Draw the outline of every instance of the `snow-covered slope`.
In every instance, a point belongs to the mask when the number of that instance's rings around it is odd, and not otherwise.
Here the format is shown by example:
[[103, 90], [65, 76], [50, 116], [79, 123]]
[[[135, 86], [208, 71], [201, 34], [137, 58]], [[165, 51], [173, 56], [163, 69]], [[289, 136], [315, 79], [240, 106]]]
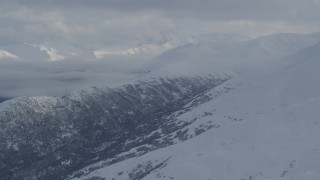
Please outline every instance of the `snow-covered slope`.
[[0, 59], [7, 58], [17, 58], [17, 56], [9, 52], [2, 50], [0, 50]]
[[187, 73], [191, 71], [195, 73], [204, 72], [224, 72], [235, 73], [244, 71], [260, 64], [288, 56], [313, 45], [319, 42], [320, 38], [318, 34], [305, 35], [299, 34], [274, 34], [268, 36], [260, 37], [253, 39], [240, 38], [236, 36], [219, 36], [211, 41], [195, 41], [165, 52], [150, 62], [143, 70], [146, 71], [163, 72], [165, 73], [179, 70], [179, 71]]
[[[187, 122], [195, 118], [195, 122], [182, 131], [185, 137], [194, 137], [186, 141], [148, 153], [142, 156], [130, 158], [116, 164], [108, 165], [102, 162], [89, 166], [81, 171], [85, 176], [74, 177], [73, 179], [153, 180], [158, 179], [209, 180], [228, 180], [232, 179], [247, 180], [315, 180], [320, 179], [320, 160], [319, 156], [320, 150], [320, 113], [319, 109], [320, 105], [320, 43], [276, 64], [265, 67], [256, 72], [248, 73], [226, 82], [218, 87], [205, 94], [213, 99], [205, 102], [186, 112], [181, 113], [176, 117], [176, 121]], [[203, 126], [210, 121], [215, 127], [195, 137], [193, 133], [196, 128]]]
[[100, 49], [96, 50], [93, 52], [96, 58], [99, 59], [113, 59], [117, 58], [124, 59], [149, 59], [157, 56], [165, 52], [178, 46], [182, 42], [176, 42], [175, 40], [171, 40], [171, 41], [164, 42], [160, 44], [141, 44], [135, 47], [126, 48], [120, 49]]
[[[38, 61], [59, 61], [67, 59], [76, 59], [83, 60], [87, 59], [92, 60], [94, 56], [93, 52], [83, 47], [65, 43], [63, 42], [58, 42], [53, 41], [49, 42], [14, 42], [6, 44], [2, 44], [0, 47], [1, 48], [12, 53], [10, 57], [18, 58], [27, 62]], [[8, 57], [8, 53], [7, 54]]]

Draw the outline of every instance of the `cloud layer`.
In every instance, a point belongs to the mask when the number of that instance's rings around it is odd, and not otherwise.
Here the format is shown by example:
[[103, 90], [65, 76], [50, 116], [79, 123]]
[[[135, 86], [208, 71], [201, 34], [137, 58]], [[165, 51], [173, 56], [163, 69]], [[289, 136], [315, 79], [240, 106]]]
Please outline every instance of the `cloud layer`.
[[108, 46], [127, 46], [151, 39], [159, 37], [159, 33], [168, 32], [176, 32], [180, 35], [198, 34], [212, 32], [226, 32], [241, 33], [254, 36], [262, 34], [268, 34], [278, 32], [312, 32], [319, 31], [320, 25], [318, 18], [320, 15], [320, 0], [236, 0], [151, 0], [94, 0], [90, 1], [84, 0], [13, 0], [11, 1], [1, 2], [0, 12], [0, 36], [2, 43], [8, 41], [27, 41], [59, 39], [73, 43], [81, 43], [95, 47], [103, 45]]
[[4, 59], [0, 59], [0, 98], [10, 98], [20, 96], [41, 96], [45, 95], [56, 96], [61, 96], [80, 88], [95, 86], [110, 87], [114, 87], [134, 81], [137, 75], [130, 72], [139, 66], [139, 62], [135, 61], [135, 62], [123, 60], [119, 63], [111, 62], [97, 62], [93, 63], [80, 61], [50, 62], [25, 63], [21, 62], [9, 62]]

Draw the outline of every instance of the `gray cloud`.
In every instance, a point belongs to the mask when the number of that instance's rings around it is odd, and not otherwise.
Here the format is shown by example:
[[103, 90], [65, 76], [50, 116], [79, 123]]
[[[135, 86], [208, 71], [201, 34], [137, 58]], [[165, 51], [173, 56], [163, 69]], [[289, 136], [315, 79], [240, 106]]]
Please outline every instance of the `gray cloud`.
[[94, 0], [90, 1], [84, 0], [31, 0], [27, 1], [21, 0], [12, 0], [6, 5], [12, 8], [18, 6], [24, 6], [28, 8], [52, 10], [61, 10], [65, 11], [94, 9], [96, 11], [115, 11], [123, 13], [143, 12], [147, 12], [151, 10], [165, 12], [169, 14], [173, 14], [185, 16], [199, 17], [217, 20], [243, 20], [247, 19], [262, 20], [311, 20], [316, 21], [316, 15], [320, 14], [318, 10], [320, 5], [320, 0], [306, 0], [302, 1], [298, 0], [223, 0], [146, 0]]
[[[1, 7], [0, 20], [0, 31], [6, 34], [15, 28], [16, 34], [26, 37], [28, 33], [30, 38], [60, 38], [72, 41], [81, 39], [91, 43], [97, 42], [113, 44], [118, 43], [122, 44], [119, 39], [120, 36], [128, 42], [140, 38], [149, 38], [153, 36], [156, 31], [170, 31], [175, 30], [181, 32], [186, 31], [186, 27], [197, 30], [200, 29], [210, 28], [214, 30], [210, 25], [221, 31], [230, 29], [230, 27], [221, 30], [221, 27], [232, 24], [232, 29], [243, 34], [243, 28], [254, 29], [255, 34], [264, 34], [278, 31], [318, 31], [320, 26], [318, 19], [320, 15], [320, 0], [314, 0], [206, 0], [94, 0], [90, 1], [84, 0], [11, 0], [3, 3]], [[283, 28], [279, 28], [279, 24], [282, 24]], [[268, 25], [268, 28], [261, 26]]]

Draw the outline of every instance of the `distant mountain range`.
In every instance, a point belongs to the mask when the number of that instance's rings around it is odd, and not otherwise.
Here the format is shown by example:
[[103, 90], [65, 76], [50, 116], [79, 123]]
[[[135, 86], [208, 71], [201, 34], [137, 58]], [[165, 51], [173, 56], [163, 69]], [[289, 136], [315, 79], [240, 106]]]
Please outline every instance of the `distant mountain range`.
[[94, 47], [79, 45], [65, 43], [61, 41], [31, 42], [12, 42], [7, 44], [3, 43], [0, 46], [0, 59], [6, 58], [9, 59], [18, 59], [26, 61], [50, 61], [75, 60], [88, 60], [90, 61], [99, 59], [103, 60], [114, 59], [126, 59], [130, 58], [135, 59], [157, 59], [168, 61], [179, 61], [182, 59], [189, 59], [200, 58], [205, 60], [222, 59], [234, 60], [235, 58], [250, 59], [255, 59], [262, 56], [266, 58], [275, 58], [293, 53], [306, 47], [316, 43], [320, 38], [318, 34], [307, 35], [293, 34], [279, 34], [262, 37], [254, 39], [234, 34], [214, 34], [210, 35], [205, 35], [180, 38], [177, 37], [172, 39], [165, 38], [162, 40], [154, 40], [143, 42], [134, 46], [113, 48], [109, 47]]

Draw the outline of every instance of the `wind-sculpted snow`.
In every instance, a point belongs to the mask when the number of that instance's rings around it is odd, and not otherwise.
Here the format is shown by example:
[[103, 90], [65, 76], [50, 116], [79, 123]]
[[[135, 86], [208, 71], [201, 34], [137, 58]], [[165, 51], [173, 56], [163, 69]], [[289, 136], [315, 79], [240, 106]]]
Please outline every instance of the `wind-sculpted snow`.
[[[186, 77], [162, 78], [146, 82], [140, 82], [114, 89], [106, 88], [95, 88], [81, 89], [63, 97], [22, 97], [3, 102], [0, 106], [0, 179], [62, 179], [67, 175], [80, 168], [101, 160], [108, 160], [109, 164], [121, 161], [126, 158], [141, 155], [150, 151], [176, 143], [174, 139], [184, 140], [188, 138], [176, 132], [191, 124], [182, 122], [178, 124], [174, 120], [178, 115], [171, 114], [182, 109], [198, 95], [203, 93], [227, 80], [230, 77], [217, 78], [210, 76], [188, 78]], [[215, 126], [209, 124], [203, 128], [208, 129]], [[127, 153], [135, 148], [137, 153]], [[173, 135], [177, 137], [172, 139]]]

